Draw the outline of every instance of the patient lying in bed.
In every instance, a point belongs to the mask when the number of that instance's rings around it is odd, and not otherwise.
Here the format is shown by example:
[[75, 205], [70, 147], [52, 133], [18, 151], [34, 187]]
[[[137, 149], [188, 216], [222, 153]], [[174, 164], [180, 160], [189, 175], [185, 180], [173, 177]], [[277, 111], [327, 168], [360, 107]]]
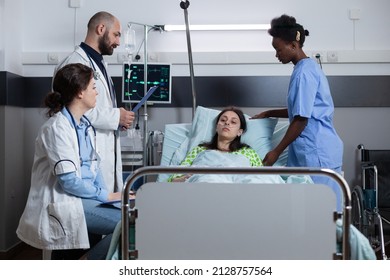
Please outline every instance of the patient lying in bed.
[[[255, 150], [248, 145], [241, 142], [241, 136], [247, 130], [247, 125], [245, 117], [243, 113], [240, 109], [233, 107], [228, 107], [221, 111], [216, 118], [215, 129], [215, 133], [210, 142], [204, 142], [192, 149], [181, 163], [182, 166], [225, 167], [254, 167], [263, 165], [259, 156]], [[174, 174], [167, 181], [176, 182], [204, 182], [251, 183], [283, 183], [285, 182], [280, 175], [249, 175], [227, 174]]]
[[[181, 164], [185, 166], [197, 165], [198, 166], [221, 166], [225, 167], [230, 166], [262, 166], [262, 162], [258, 154], [250, 147], [246, 144], [241, 142], [241, 135], [246, 131], [247, 127], [245, 117], [243, 113], [240, 109], [234, 107], [230, 107], [221, 111], [216, 118], [216, 131], [210, 142], [204, 142], [191, 150]], [[171, 176], [168, 181], [181, 182], [186, 181], [191, 177], [191, 174], [181, 175], [183, 174], [176, 174]]]

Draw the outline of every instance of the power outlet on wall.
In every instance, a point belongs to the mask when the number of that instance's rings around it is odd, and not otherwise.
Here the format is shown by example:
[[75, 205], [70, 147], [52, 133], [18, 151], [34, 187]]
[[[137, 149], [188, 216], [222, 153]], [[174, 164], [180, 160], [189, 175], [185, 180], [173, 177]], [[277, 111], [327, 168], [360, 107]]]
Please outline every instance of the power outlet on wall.
[[82, 0], [69, 0], [69, 7], [72, 8], [80, 8], [82, 5]]
[[352, 9], [350, 9], [349, 12], [349, 19], [352, 20], [359, 20], [361, 16], [361, 10], [356, 8]]
[[129, 58], [129, 55], [126, 53], [118, 53], [117, 56], [117, 61], [120, 63], [126, 62], [131, 60], [131, 54]]
[[313, 51], [312, 54], [312, 58], [314, 59], [321, 60], [321, 62], [324, 62], [326, 57], [325, 56], [325, 52], [321, 51]]
[[53, 64], [58, 64], [59, 62], [59, 57], [57, 53], [48, 53], [47, 56], [48, 63]]
[[330, 62], [338, 62], [338, 53], [335, 51], [328, 51], [327, 54], [327, 61]]

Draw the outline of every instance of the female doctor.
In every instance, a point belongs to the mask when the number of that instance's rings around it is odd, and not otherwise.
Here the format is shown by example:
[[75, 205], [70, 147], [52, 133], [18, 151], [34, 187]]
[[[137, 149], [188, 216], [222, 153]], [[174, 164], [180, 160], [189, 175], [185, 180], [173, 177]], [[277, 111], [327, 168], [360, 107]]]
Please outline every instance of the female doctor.
[[69, 64], [60, 69], [55, 76], [53, 82], [53, 91], [48, 94], [45, 99], [45, 104], [48, 109], [47, 114], [49, 118], [41, 128], [35, 142], [35, 151], [30, 190], [26, 206], [19, 223], [17, 234], [21, 240], [34, 247], [46, 250], [86, 249], [90, 247], [88, 233], [106, 236], [87, 253], [87, 259], [104, 259], [108, 249], [112, 233], [121, 217], [120, 209], [112, 207], [102, 207], [100, 203], [121, 198], [121, 192], [111, 193], [107, 192], [99, 165], [99, 155], [95, 148], [95, 131], [84, 113], [96, 105], [96, 98], [98, 94], [95, 87], [94, 72], [90, 67], [80, 64]]

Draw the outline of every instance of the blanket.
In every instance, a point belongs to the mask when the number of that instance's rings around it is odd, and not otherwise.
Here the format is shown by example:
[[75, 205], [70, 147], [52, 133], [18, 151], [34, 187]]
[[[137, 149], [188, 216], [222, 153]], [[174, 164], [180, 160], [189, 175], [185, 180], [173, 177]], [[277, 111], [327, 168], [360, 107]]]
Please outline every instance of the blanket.
[[[367, 237], [362, 234], [354, 225], [350, 225], [350, 237], [349, 241], [351, 249], [351, 260], [377, 260], [376, 255]], [[338, 219], [336, 222], [337, 250], [339, 253], [342, 252], [342, 220]]]
[[[256, 174], [193, 174], [189, 179], [188, 177], [187, 182], [198, 182], [221, 183], [273, 183], [277, 184], [284, 183], [312, 183], [310, 176], [295, 175], [287, 176], [274, 175]], [[206, 150], [198, 154], [191, 166], [208, 167], [251, 167], [249, 159], [243, 155], [239, 154], [235, 154], [217, 151], [218, 150]]]

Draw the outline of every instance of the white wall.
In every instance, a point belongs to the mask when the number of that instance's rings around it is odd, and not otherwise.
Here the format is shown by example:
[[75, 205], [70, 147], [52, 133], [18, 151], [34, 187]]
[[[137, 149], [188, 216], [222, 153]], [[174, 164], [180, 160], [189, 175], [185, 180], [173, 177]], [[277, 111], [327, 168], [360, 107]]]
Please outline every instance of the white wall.
[[[390, 0], [340, 0], [317, 1], [307, 0], [268, 2], [256, 0], [191, 0], [188, 12], [190, 24], [223, 23], [268, 23], [271, 19], [284, 13], [292, 15], [310, 31], [304, 48], [309, 56], [319, 51], [323, 56], [323, 67], [326, 75], [390, 75], [390, 39], [385, 28], [390, 26]], [[105, 10], [111, 12], [121, 20], [124, 28], [129, 21], [149, 24], [184, 24], [184, 12], [179, 5], [181, 0], [110, 0], [81, 0], [81, 8], [69, 8], [69, 0], [0, 0], [0, 71], [7, 71], [29, 77], [47, 77], [52, 75], [55, 64], [48, 61], [49, 54], [62, 58], [84, 39], [88, 20], [96, 11]], [[265, 76], [289, 76], [293, 65], [282, 65], [275, 59], [270, 37], [265, 31], [249, 32], [190, 32], [196, 76], [250, 75]], [[7, 228], [7, 232], [1, 234], [0, 251], [9, 249], [17, 240], [14, 234], [15, 224], [24, 205], [18, 203], [16, 211], [10, 212], [8, 206], [10, 202], [26, 199], [36, 133], [44, 118], [40, 109], [0, 108], [5, 115], [0, 126], [5, 136], [1, 143], [9, 156], [15, 153], [15, 160], [0, 163], [2, 172], [6, 171], [9, 177], [4, 178], [4, 201], [0, 201], [7, 216], [7, 224], [1, 219], [1, 228]], [[390, 122], [386, 121], [390, 113], [390, 108], [335, 108], [335, 125], [345, 145], [344, 158], [344, 168], [348, 182], [353, 186], [359, 172], [356, 167], [356, 145], [362, 142], [368, 148], [390, 149]], [[173, 76], [189, 76], [187, 49], [185, 32], [160, 33], [149, 32], [148, 49], [152, 61], [173, 62]], [[187, 122], [191, 120], [191, 108], [169, 109], [151, 107], [149, 113], [149, 130], [163, 130], [166, 123]], [[121, 63], [125, 50], [121, 45], [108, 60], [112, 74], [116, 76], [121, 75]], [[360, 9], [361, 15], [359, 20], [348, 19], [350, 9]], [[327, 59], [328, 52], [338, 53], [338, 62], [330, 63]], [[15, 129], [20, 132], [15, 136], [24, 138], [24, 142], [12, 141]], [[243, 108], [249, 115], [265, 108]], [[24, 167], [25, 177], [21, 178], [20, 173], [9, 171]], [[142, 40], [143, 28], [137, 28], [138, 43]], [[20, 120], [15, 127], [15, 119]]]
[[[294, 15], [311, 33], [306, 45], [307, 49], [324, 50], [389, 50], [390, 38], [382, 33], [380, 27], [390, 26], [390, 20], [387, 15], [390, 3], [386, 0], [376, 0], [372, 1], [358, 0], [329, 1], [323, 4], [309, 0], [283, 1], [274, 4], [256, 0], [227, 1], [221, 0], [192, 0], [188, 9], [190, 24], [222, 23], [269, 23], [270, 19], [284, 13]], [[23, 16], [21, 20], [23, 27], [23, 51], [71, 51], [74, 45], [84, 39], [87, 22], [91, 15], [100, 10], [105, 10], [113, 13], [120, 19], [123, 25], [128, 21], [150, 24], [184, 24], [183, 10], [179, 6], [180, 0], [149, 1], [139, 0], [126, 1], [82, 0], [82, 7], [76, 9], [68, 7], [68, 0], [23, 0]], [[256, 31], [247, 36], [246, 32], [238, 32], [225, 36], [226, 32], [216, 33], [191, 33], [194, 51], [246, 51], [273, 50], [270, 44], [269, 36], [264, 32]], [[186, 51], [185, 32], [180, 32], [160, 35], [156, 33], [152, 36], [149, 45], [151, 51]], [[361, 9], [361, 18], [355, 22], [349, 19], [349, 9]], [[42, 16], [32, 11], [45, 12]], [[76, 23], [76, 33], [72, 32]], [[236, 40], [244, 37], [245, 41]]]
[[[372, 2], [361, 0], [327, 1], [325, 5], [310, 0], [280, 1], [276, 4], [264, 4], [264, 1], [252, 0], [233, 1], [217, 0], [196, 0], [191, 2], [188, 11], [190, 24], [222, 23], [268, 23], [272, 18], [285, 13], [295, 16], [311, 33], [304, 45], [308, 55], [319, 52], [323, 55], [323, 62], [327, 63], [327, 53], [336, 51], [339, 62], [327, 68], [327, 74], [343, 75], [347, 74], [356, 75], [363, 72], [375, 75], [384, 71], [389, 74], [389, 67], [378, 66], [378, 62], [390, 62], [390, 36], [385, 36], [380, 27], [390, 26], [390, 18], [386, 15], [390, 8], [390, 3], [386, 0], [376, 0]], [[140, 0], [124, 1], [82, 0], [81, 8], [69, 8], [67, 0], [34, 0], [18, 0], [23, 2], [21, 21], [23, 33], [22, 49], [24, 76], [51, 75], [54, 65], [48, 65], [48, 53], [56, 55], [60, 59], [73, 49], [75, 45], [84, 40], [87, 22], [91, 15], [100, 10], [106, 10], [113, 13], [121, 20], [124, 31], [128, 22], [135, 22], [152, 25], [159, 24], [184, 24], [184, 10], [179, 7], [180, 0], [148, 1]], [[274, 52], [270, 43], [271, 38], [266, 31], [247, 31], [243, 32], [191, 32], [192, 50], [194, 54], [195, 75], [224, 75], [229, 71], [239, 69], [245, 72], [248, 64], [257, 68], [250, 73], [257, 75], [268, 75], [270, 70], [272, 75], [288, 75], [289, 71], [274, 58]], [[155, 61], [166, 61], [174, 63], [174, 75], [188, 75], [188, 67], [175, 66], [188, 63], [186, 37], [185, 32], [150, 32], [148, 38], [148, 52]], [[113, 65], [114, 75], [121, 75], [121, 57], [125, 52], [124, 47], [120, 46], [109, 60]], [[349, 10], [360, 9], [360, 20], [349, 19]], [[137, 26], [137, 40], [139, 45], [143, 38], [143, 27]], [[43, 16], [37, 16], [34, 11], [51, 11]], [[207, 64], [205, 68], [197, 64]], [[231, 63], [235, 67], [225, 67]]]
[[[0, 34], [4, 34], [5, 30], [4, 25], [5, 27], [4, 14], [4, 0], [0, 0]], [[4, 62], [5, 57], [4, 56], [4, 36], [0, 36], [0, 70], [4, 70], [5, 69]]]
[[18, 20], [22, 15], [22, 0], [0, 0], [0, 32], [1, 36], [0, 41], [0, 71], [6, 70], [12, 72], [16, 74], [22, 74], [22, 39], [23, 35], [22, 28], [23, 20]]

